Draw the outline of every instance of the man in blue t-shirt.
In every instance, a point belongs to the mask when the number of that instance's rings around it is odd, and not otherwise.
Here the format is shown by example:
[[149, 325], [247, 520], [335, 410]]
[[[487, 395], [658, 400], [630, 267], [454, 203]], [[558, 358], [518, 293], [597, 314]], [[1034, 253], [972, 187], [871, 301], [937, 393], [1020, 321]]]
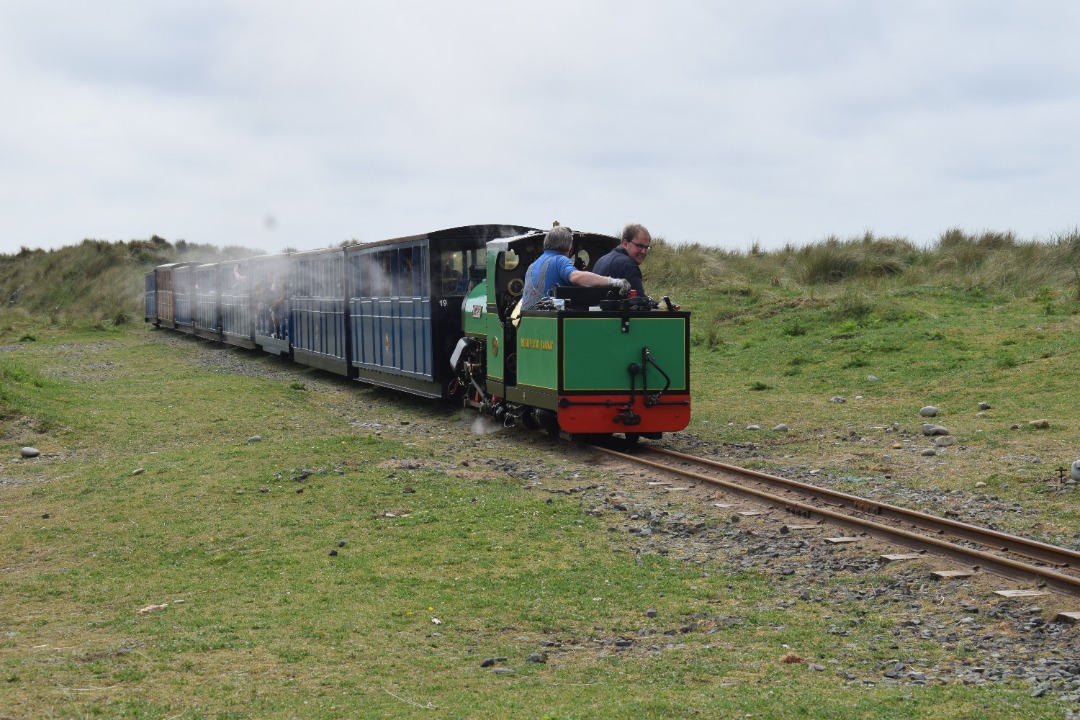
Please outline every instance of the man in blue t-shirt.
[[623, 278], [629, 282], [631, 289], [636, 290], [639, 297], [645, 297], [642, 274], [640, 268], [651, 248], [651, 235], [645, 227], [639, 224], [628, 224], [623, 232], [621, 244], [599, 259], [594, 266], [595, 272], [605, 274], [615, 278]]
[[528, 268], [525, 275], [525, 285], [522, 295], [522, 310], [530, 310], [557, 285], [571, 285], [618, 288], [622, 295], [629, 293], [630, 283], [624, 279], [604, 276], [591, 272], [577, 270], [569, 257], [572, 251], [573, 239], [572, 231], [568, 228], [559, 226], [548, 232], [544, 241], [544, 251]]

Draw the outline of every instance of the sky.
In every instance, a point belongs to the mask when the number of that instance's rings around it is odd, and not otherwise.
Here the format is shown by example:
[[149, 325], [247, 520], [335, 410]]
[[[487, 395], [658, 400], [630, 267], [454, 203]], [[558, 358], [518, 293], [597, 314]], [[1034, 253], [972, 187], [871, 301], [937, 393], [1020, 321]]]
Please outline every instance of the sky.
[[78, 244], [84, 239], [127, 241], [152, 237], [276, 252], [384, 239], [469, 224], [502, 223], [547, 228], [554, 220], [575, 229], [615, 234], [634, 221], [671, 243], [702, 243], [741, 252], [873, 235], [932, 245], [946, 230], [1014, 232], [1020, 240], [1046, 240], [1077, 230], [1080, 212], [1080, 4], [1073, 0], [648, 0], [460, 0], [451, 3], [428, 0], [2, 0], [0, 15], [0, 254]]

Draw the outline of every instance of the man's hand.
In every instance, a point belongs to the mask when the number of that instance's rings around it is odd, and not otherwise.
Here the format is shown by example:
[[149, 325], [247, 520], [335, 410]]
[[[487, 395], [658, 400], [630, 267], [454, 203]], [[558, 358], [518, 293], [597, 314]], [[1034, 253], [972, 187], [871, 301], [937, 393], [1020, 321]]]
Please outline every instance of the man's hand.
[[618, 288], [620, 295], [625, 296], [629, 294], [630, 288], [630, 284], [628, 280], [621, 278], [608, 277], [608, 287]]

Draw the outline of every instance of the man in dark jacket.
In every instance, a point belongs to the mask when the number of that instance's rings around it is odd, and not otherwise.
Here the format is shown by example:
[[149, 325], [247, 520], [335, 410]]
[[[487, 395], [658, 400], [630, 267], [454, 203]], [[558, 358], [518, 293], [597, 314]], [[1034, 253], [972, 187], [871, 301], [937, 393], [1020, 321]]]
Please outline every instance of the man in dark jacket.
[[629, 281], [631, 290], [636, 290], [639, 297], [645, 297], [642, 274], [640, 268], [650, 250], [652, 240], [649, 231], [641, 224], [628, 224], [622, 234], [621, 244], [599, 259], [594, 266], [594, 272], [616, 278], [622, 278]]

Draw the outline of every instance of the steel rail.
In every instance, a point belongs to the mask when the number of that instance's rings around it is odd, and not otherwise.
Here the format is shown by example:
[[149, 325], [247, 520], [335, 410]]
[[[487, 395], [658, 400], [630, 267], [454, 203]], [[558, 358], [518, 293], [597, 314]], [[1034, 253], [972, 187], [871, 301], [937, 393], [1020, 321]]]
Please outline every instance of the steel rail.
[[[970, 565], [973, 570], [983, 570], [1020, 581], [1034, 582], [1070, 596], [1080, 597], [1080, 578], [1060, 573], [1049, 568], [1032, 565], [949, 542], [941, 539], [908, 531], [839, 512], [795, 501], [757, 489], [598, 446], [595, 449], [627, 461], [648, 466], [720, 487], [730, 491], [782, 506], [788, 511], [805, 518], [816, 518], [863, 531], [875, 537], [918, 550], [931, 549], [954, 560]], [[741, 468], [729, 466], [732, 471], [743, 472]], [[684, 456], [690, 460], [699, 461], [693, 456]], [[745, 471], [750, 475], [755, 475], [754, 471]], [[805, 486], [817, 490], [816, 486]]]
[[802, 493], [822, 498], [867, 514], [885, 517], [938, 533], [949, 533], [997, 551], [1015, 553], [1059, 567], [1071, 567], [1080, 568], [1080, 552], [974, 525], [864, 498], [833, 490], [748, 469], [655, 446], [648, 446], [649, 451], [716, 468], [739, 475], [751, 477], [777, 487], [796, 490]]

